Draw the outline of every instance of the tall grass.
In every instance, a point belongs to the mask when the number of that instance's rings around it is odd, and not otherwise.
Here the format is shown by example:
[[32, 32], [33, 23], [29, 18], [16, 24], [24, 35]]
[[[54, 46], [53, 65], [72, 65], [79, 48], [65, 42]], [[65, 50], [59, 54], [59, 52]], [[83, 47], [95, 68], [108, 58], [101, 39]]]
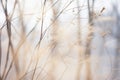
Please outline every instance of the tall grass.
[[[95, 80], [94, 77], [92, 68], [92, 64], [94, 61], [92, 63], [91, 56], [92, 50], [91, 48], [92, 42], [94, 38], [94, 34], [97, 34], [94, 31], [96, 17], [100, 19], [101, 15], [95, 15], [95, 3], [98, 1], [92, 0], [86, 0], [84, 5], [81, 2], [81, 0], [39, 0], [36, 4], [34, 3], [33, 2], [32, 9], [34, 4], [36, 5], [34, 9], [35, 10], [30, 11], [33, 13], [30, 15], [26, 15], [25, 12], [27, 13], [27, 9], [26, 6], [30, 7], [26, 0], [1, 0], [0, 5], [3, 16], [4, 21], [3, 21], [1, 26], [0, 27], [0, 80], [61, 80], [65, 80], [69, 79], [74, 80]], [[104, 12], [105, 8], [103, 7], [98, 13], [102, 14]], [[88, 11], [84, 13], [84, 15], [89, 15], [85, 18], [81, 18], [85, 16], [83, 16], [82, 11], [85, 11], [83, 10]], [[83, 26], [82, 21], [84, 19], [85, 19], [85, 23]], [[83, 34], [83, 28], [85, 32]], [[13, 3], [9, 2], [12, 1]]]

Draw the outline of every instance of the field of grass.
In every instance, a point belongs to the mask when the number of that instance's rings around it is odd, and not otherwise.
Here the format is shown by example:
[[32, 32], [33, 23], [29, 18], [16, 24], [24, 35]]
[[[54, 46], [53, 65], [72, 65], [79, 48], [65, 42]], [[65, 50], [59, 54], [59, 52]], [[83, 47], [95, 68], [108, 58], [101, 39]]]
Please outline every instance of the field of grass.
[[119, 0], [113, 2], [109, 0], [107, 2], [103, 0], [0, 0], [0, 80], [119, 80], [119, 73], [120, 75], [119, 67], [120, 69], [119, 61], [120, 45], [119, 47], [120, 38], [119, 33], [120, 33], [119, 29], [120, 24], [119, 21], [120, 17], [119, 10]]

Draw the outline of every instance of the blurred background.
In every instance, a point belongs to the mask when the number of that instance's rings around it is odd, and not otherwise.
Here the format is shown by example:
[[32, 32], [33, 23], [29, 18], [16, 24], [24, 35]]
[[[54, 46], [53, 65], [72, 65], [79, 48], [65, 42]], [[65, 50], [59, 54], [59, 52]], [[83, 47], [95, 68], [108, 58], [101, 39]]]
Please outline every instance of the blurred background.
[[120, 53], [120, 22], [119, 24], [120, 16], [120, 11], [119, 0], [0, 0], [0, 80], [120, 80], [120, 65], [119, 61]]

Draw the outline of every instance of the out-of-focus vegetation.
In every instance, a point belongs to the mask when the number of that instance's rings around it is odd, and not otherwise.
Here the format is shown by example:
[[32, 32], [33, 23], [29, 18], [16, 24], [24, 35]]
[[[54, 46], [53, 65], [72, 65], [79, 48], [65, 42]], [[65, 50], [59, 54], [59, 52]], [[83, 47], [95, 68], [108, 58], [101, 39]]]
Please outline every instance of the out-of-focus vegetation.
[[120, 25], [119, 21], [120, 17], [119, 4], [120, 0], [114, 0], [114, 2], [111, 0], [106, 1], [102, 0], [0, 0], [0, 80], [120, 80], [120, 69], [119, 71], [120, 65], [119, 61], [120, 51]]

